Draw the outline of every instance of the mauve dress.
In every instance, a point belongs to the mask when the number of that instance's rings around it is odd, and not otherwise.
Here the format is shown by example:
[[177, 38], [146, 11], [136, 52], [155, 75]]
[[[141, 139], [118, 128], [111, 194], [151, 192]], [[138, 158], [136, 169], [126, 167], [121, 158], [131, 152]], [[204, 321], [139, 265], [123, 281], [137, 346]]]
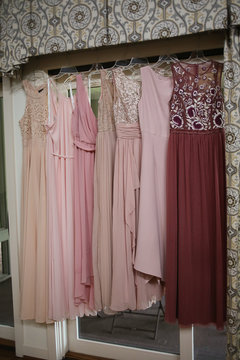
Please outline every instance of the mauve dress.
[[47, 218], [46, 189], [46, 164], [45, 160], [46, 152], [46, 131], [45, 126], [48, 116], [48, 100], [47, 83], [38, 87], [33, 86], [29, 81], [24, 80], [23, 83], [26, 95], [26, 106], [24, 114], [19, 123], [21, 129], [23, 144], [22, 183], [21, 214], [20, 273], [20, 319], [25, 320], [33, 319], [40, 324], [48, 321], [48, 253], [46, 236], [47, 232], [46, 225]]
[[107, 313], [109, 312], [111, 297], [112, 273], [112, 214], [113, 180], [114, 163], [116, 139], [115, 124], [113, 114], [113, 89], [112, 80], [107, 78], [107, 72], [101, 69], [101, 94], [98, 106], [98, 132], [96, 142], [94, 177], [94, 208], [93, 231], [93, 261], [94, 283], [94, 292], [95, 306], [96, 310], [103, 310]]
[[199, 64], [189, 64], [182, 62], [178, 62], [172, 65], [174, 88], [170, 104], [170, 133], [168, 151], [167, 190], [167, 211], [166, 308], [165, 320], [175, 322], [177, 318], [180, 325], [203, 324], [215, 323], [217, 328], [223, 328], [226, 317], [226, 214], [225, 165], [225, 144], [222, 113], [223, 101], [221, 85], [222, 64], [214, 61], [209, 61]]
[[94, 297], [93, 288], [94, 284], [92, 258], [92, 240], [93, 218], [94, 180], [94, 166], [95, 150], [97, 130], [97, 121], [90, 105], [81, 75], [77, 75], [77, 85], [76, 104], [73, 115], [72, 124], [74, 147], [74, 231], [75, 245], [74, 249], [75, 253], [74, 261], [75, 275], [74, 297], [76, 305], [82, 304], [85, 306], [84, 313], [87, 314], [94, 310]]
[[114, 172], [113, 195], [113, 262], [111, 308], [114, 311], [123, 311], [127, 309], [133, 310], [138, 309], [145, 309], [151, 306], [153, 302], [159, 300], [161, 293], [159, 283], [157, 279], [139, 272], [134, 269], [135, 251], [137, 240], [138, 209], [139, 205], [140, 172], [141, 164], [141, 137], [138, 114], [138, 104], [140, 97], [140, 83], [125, 76], [121, 69], [115, 69], [113, 72], [114, 94], [114, 112], [117, 138], [115, 156]]
[[139, 118], [142, 135], [142, 162], [141, 166], [139, 215], [138, 232], [138, 236], [134, 268], [144, 273], [158, 277], [165, 283], [166, 229], [166, 169], [167, 149], [169, 133], [169, 103], [172, 93], [172, 78], [162, 76], [153, 70], [150, 66], [141, 68], [142, 88], [142, 96], [139, 105]]

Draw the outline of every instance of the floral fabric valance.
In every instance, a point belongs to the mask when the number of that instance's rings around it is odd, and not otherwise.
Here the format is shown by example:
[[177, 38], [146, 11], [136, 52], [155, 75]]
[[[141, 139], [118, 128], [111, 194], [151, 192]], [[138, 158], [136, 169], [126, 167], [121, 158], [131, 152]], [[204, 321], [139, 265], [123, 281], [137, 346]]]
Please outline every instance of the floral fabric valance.
[[[26, 62], [29, 57], [56, 52], [60, 52], [133, 42], [172, 37], [216, 29], [227, 28], [227, 0], [89, 0], [82, 1], [77, 0], [0, 0], [0, 68], [2, 72], [11, 71], [22, 63]], [[232, 18], [236, 23], [240, 23], [240, 6], [237, 0], [233, 0], [232, 5]]]

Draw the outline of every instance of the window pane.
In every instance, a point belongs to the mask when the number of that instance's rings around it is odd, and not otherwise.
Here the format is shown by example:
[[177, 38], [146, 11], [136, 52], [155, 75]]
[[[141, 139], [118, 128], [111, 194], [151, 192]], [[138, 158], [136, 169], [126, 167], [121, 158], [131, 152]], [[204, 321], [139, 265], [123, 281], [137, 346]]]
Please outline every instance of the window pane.
[[221, 331], [217, 330], [215, 326], [194, 326], [194, 360], [226, 360], [226, 347], [227, 341], [226, 330]]
[[97, 316], [78, 318], [78, 337], [82, 339], [86, 339], [121, 345], [136, 347], [163, 352], [179, 354], [179, 330], [178, 325], [169, 324], [164, 321], [164, 303], [161, 308], [161, 303], [158, 302], [150, 308], [144, 311], [126, 311], [118, 313], [115, 315], [106, 315], [101, 312]]

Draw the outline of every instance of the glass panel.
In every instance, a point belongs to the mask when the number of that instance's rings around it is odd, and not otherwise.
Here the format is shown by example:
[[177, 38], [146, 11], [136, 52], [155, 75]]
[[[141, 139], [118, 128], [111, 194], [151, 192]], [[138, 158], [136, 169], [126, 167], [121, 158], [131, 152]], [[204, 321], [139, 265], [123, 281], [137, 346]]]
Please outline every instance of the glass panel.
[[211, 325], [212, 326], [194, 326], [194, 360], [226, 360], [226, 350], [227, 342], [226, 329], [221, 331], [217, 330], [215, 326]]
[[159, 302], [150, 308], [144, 311], [126, 311], [118, 313], [115, 315], [106, 315], [100, 311], [96, 317], [92, 316], [80, 318], [78, 320], [78, 337], [82, 339], [86, 339], [103, 342], [152, 350], [169, 353], [178, 354], [180, 353], [179, 342], [179, 329], [177, 324], [169, 324], [164, 321], [164, 302]]
[[0, 324], [5, 325], [14, 326], [13, 314], [12, 291], [10, 269], [9, 249], [8, 236], [8, 218], [6, 196], [5, 168], [4, 140], [3, 115], [3, 99], [4, 98], [0, 97], [0, 295]]

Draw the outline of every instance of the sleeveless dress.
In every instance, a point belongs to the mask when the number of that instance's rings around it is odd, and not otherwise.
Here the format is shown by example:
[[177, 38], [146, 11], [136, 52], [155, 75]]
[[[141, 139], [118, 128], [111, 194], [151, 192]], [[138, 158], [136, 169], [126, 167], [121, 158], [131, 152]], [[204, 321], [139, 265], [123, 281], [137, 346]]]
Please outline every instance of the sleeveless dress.
[[127, 309], [133, 310], [138, 309], [145, 309], [160, 298], [160, 287], [157, 279], [153, 278], [134, 270], [135, 252], [137, 237], [138, 211], [139, 201], [140, 176], [141, 158], [141, 136], [138, 115], [138, 105], [140, 98], [140, 85], [137, 81], [127, 78], [120, 68], [113, 71], [114, 93], [114, 112], [117, 138], [115, 156], [113, 194], [113, 262], [111, 308], [114, 311], [123, 311]]
[[93, 289], [94, 281], [93, 276], [92, 253], [92, 239], [93, 217], [93, 206], [94, 190], [93, 186], [94, 176], [94, 167], [95, 149], [97, 130], [97, 122], [94, 114], [91, 108], [83, 82], [81, 75], [77, 75], [77, 87], [76, 104], [73, 115], [73, 122], [72, 126], [74, 145], [74, 224], [75, 252], [74, 265], [75, 273], [74, 292], [75, 304], [82, 306], [82, 315], [87, 314], [94, 310], [94, 296]]
[[49, 318], [55, 321], [59, 321], [68, 318], [74, 319], [77, 313], [77, 309], [74, 304], [74, 233], [73, 210], [73, 159], [74, 155], [73, 140], [71, 129], [71, 122], [73, 109], [73, 105], [71, 99], [65, 96], [56, 88], [56, 84], [50, 79], [49, 100], [50, 106], [47, 130], [47, 204], [49, 256]]
[[166, 311], [166, 321], [175, 322], [177, 318], [180, 325], [202, 324], [215, 323], [218, 328], [223, 328], [226, 315], [226, 243], [225, 156], [225, 144], [222, 113], [223, 101], [221, 90], [221, 84], [222, 64], [214, 61], [209, 61], [201, 64], [189, 64], [182, 62], [178, 62], [172, 65], [174, 88], [170, 104], [170, 132], [168, 152], [167, 187], [167, 238]]
[[141, 68], [142, 88], [142, 96], [139, 105], [139, 117], [142, 136], [142, 153], [141, 176], [139, 213], [138, 236], [134, 268], [144, 273], [153, 275], [165, 282], [166, 231], [166, 168], [167, 148], [169, 133], [169, 102], [172, 92], [172, 78], [164, 77], [157, 73], [150, 67], [147, 66]]
[[101, 70], [101, 94], [98, 106], [98, 132], [96, 142], [94, 177], [94, 208], [93, 231], [93, 262], [94, 284], [94, 292], [95, 306], [96, 310], [104, 310], [105, 313], [109, 312], [111, 297], [112, 271], [112, 217], [113, 177], [116, 137], [115, 126], [113, 114], [113, 89], [112, 80], [106, 78], [107, 74], [106, 70]]
[[24, 79], [23, 84], [26, 95], [26, 105], [25, 112], [19, 123], [20, 125], [23, 143], [22, 184], [21, 215], [21, 240], [20, 263], [20, 295], [21, 299], [20, 310], [20, 316], [22, 320], [28, 320], [33, 319], [37, 322], [42, 323], [48, 321], [48, 273], [46, 231], [46, 166], [45, 162], [46, 148], [46, 131], [45, 126], [48, 116], [48, 102], [47, 83], [36, 88], [28, 81]]

